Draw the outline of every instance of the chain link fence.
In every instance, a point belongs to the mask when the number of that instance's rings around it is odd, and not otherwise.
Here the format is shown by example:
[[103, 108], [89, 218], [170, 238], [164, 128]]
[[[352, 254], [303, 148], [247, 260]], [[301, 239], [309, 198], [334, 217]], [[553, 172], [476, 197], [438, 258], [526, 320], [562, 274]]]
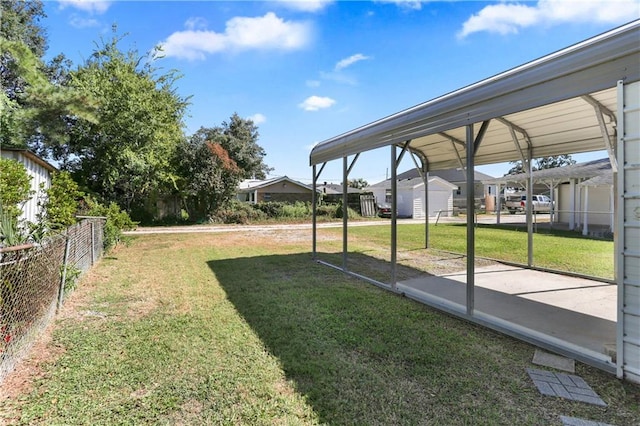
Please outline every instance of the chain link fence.
[[0, 248], [0, 383], [12, 371], [19, 360], [24, 357], [51, 320], [63, 301], [65, 294], [74, 288], [76, 280], [101, 257], [103, 250], [103, 231], [105, 218], [95, 218], [83, 217], [80, 222], [67, 229], [65, 233], [56, 235], [45, 240], [39, 244], [28, 244], [19, 246]]

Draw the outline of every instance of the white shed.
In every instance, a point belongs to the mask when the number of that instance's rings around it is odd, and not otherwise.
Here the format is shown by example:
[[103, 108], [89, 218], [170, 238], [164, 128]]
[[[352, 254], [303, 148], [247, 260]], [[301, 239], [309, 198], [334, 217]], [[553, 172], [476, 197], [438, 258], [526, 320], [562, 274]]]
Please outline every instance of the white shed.
[[[413, 179], [409, 179], [399, 180], [397, 186], [398, 196], [398, 215], [402, 217], [425, 218], [425, 198], [424, 183], [420, 177]], [[438, 177], [429, 177], [428, 185], [429, 199], [428, 197], [429, 216], [436, 216], [439, 211], [446, 212], [447, 217], [451, 215], [453, 210], [453, 193], [459, 187]], [[377, 204], [388, 203], [391, 189], [391, 180], [386, 180], [364, 189], [367, 191], [371, 191], [376, 198]]]
[[29, 176], [31, 176], [31, 189], [33, 196], [26, 202], [22, 208], [22, 213], [19, 219], [36, 223], [39, 210], [38, 201], [45, 196], [44, 190], [50, 188], [51, 184], [51, 174], [58, 170], [52, 165], [38, 156], [30, 150], [17, 148], [3, 148], [0, 151], [0, 156], [14, 160], [24, 165]]

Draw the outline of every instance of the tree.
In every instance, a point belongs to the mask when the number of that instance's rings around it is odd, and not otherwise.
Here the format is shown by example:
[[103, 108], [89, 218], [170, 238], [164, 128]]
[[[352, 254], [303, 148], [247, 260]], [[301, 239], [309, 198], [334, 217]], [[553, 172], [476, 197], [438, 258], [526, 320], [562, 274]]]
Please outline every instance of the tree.
[[[533, 160], [533, 164], [532, 169], [533, 171], [560, 167], [577, 163], [572, 159], [571, 155], [565, 154], [564, 155], [544, 157], [541, 157]], [[509, 163], [513, 165], [513, 166], [504, 176], [525, 173], [522, 161], [513, 161]]]
[[28, 147], [42, 154], [45, 143], [54, 144], [64, 141], [68, 117], [81, 117], [88, 121], [95, 121], [91, 99], [81, 95], [78, 91], [65, 87], [58, 83], [54, 84], [49, 79], [53, 77], [64, 62], [63, 56], [56, 58], [50, 67], [46, 67], [30, 47], [21, 40], [11, 40], [2, 35], [0, 39], [0, 51], [2, 52], [0, 64], [4, 90], [0, 94], [0, 144], [7, 146]]
[[79, 69], [71, 73], [70, 85], [90, 98], [99, 100], [95, 123], [78, 116], [69, 121], [69, 142], [57, 151], [64, 168], [70, 170], [77, 181], [83, 183], [89, 191], [97, 195], [105, 202], [115, 202], [128, 211], [142, 216], [146, 197], [156, 191], [162, 192], [175, 186], [176, 177], [171, 164], [176, 148], [183, 139], [183, 117], [189, 101], [177, 94], [174, 85], [179, 76], [173, 71], [164, 74], [154, 67], [154, 56], [142, 57], [135, 51], [123, 52], [117, 47], [122, 38], [114, 37], [111, 41], [102, 43]]
[[[40, 59], [45, 53], [47, 49], [46, 32], [38, 22], [47, 15], [44, 13], [42, 1], [36, 0], [31, 1], [13, 0], [1, 0], [0, 5], [0, 38], [7, 41], [24, 45], [30, 52], [34, 58]], [[3, 47], [0, 56], [0, 80], [4, 93], [12, 100], [16, 100], [19, 94], [24, 91], [25, 82], [22, 76], [16, 72], [16, 64], [17, 58]]]
[[190, 140], [182, 143], [178, 148], [176, 157], [177, 171], [179, 175], [178, 186], [185, 206], [191, 218], [201, 218], [205, 217], [224, 205], [232, 199], [236, 192], [237, 187], [243, 175], [243, 171], [218, 142], [202, 141], [198, 135], [194, 135]]
[[365, 179], [361, 178], [357, 178], [352, 180], [348, 180], [348, 186], [353, 188], [362, 189], [370, 185], [368, 183]]
[[192, 137], [193, 141], [199, 143], [203, 143], [209, 141], [217, 143], [224, 148], [240, 169], [242, 178], [265, 179], [267, 174], [273, 169], [267, 166], [263, 161], [266, 153], [262, 147], [257, 143], [259, 135], [257, 126], [249, 119], [243, 119], [235, 112], [231, 117], [229, 122], [223, 122], [221, 126], [210, 128], [201, 127]]

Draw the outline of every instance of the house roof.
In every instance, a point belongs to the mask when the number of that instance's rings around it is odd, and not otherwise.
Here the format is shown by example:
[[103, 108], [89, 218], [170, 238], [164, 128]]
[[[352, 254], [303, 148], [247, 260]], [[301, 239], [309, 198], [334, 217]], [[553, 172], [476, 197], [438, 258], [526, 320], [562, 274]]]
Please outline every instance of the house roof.
[[50, 172], [58, 171], [58, 168], [52, 165], [48, 162], [40, 157], [29, 149], [21, 148], [1, 147], [0, 151], [16, 152], [21, 154], [35, 163], [38, 164]]
[[[453, 169], [435, 170], [429, 172], [429, 176], [436, 176], [446, 181], [454, 183], [466, 182], [466, 178], [465, 171], [458, 168]], [[420, 177], [420, 173], [415, 167], [405, 172], [397, 175], [398, 180], [414, 178]], [[478, 171], [474, 171], [474, 179], [477, 183], [487, 179], [491, 179], [494, 177]]]
[[[430, 171], [460, 167], [466, 163], [467, 152], [473, 150], [475, 165], [490, 164], [518, 160], [530, 153], [532, 158], [607, 149], [599, 119], [601, 116], [606, 132], [611, 136], [615, 134], [618, 82], [630, 83], [640, 81], [640, 20], [636, 20], [618, 28], [479, 82], [321, 142], [310, 153], [310, 164], [314, 165], [385, 146], [396, 145], [401, 146], [409, 141], [408, 149], [417, 154]], [[466, 137], [471, 124], [474, 130]], [[482, 139], [478, 137], [483, 129]]]
[[[409, 178], [398, 180], [397, 184], [397, 188], [401, 189], [406, 188], [414, 188], [423, 185], [423, 180], [419, 177], [414, 178]], [[459, 187], [437, 176], [430, 176], [428, 181], [430, 185], [436, 184], [444, 187], [453, 190]], [[365, 189], [367, 190], [379, 188], [389, 189], [391, 186], [391, 181], [389, 178], [388, 180], [382, 181], [368, 187]]]
[[263, 180], [250, 179], [242, 181], [238, 186], [238, 192], [246, 192], [264, 188], [278, 183], [290, 183], [308, 189], [309, 191], [313, 191], [311, 187], [300, 182], [289, 178], [286, 176], [281, 176]]
[[613, 186], [613, 173], [607, 174], [609, 175], [604, 175], [596, 176], [583, 182], [578, 185], [580, 186]]
[[[538, 170], [532, 172], [531, 176], [533, 180], [538, 182], [545, 181], [560, 181], [572, 179], [580, 179], [612, 175], [611, 161], [607, 158], [580, 163], [554, 168]], [[492, 179], [482, 180], [486, 184], [504, 184], [525, 182], [528, 178], [528, 173], [519, 173], [521, 174], [509, 175]]]

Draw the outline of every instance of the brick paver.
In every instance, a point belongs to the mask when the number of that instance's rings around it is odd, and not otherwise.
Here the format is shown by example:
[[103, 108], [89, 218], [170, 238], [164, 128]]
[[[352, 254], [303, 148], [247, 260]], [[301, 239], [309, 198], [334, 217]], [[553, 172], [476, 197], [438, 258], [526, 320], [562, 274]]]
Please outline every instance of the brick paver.
[[554, 396], [601, 406], [608, 406], [599, 396], [583, 379], [578, 376], [536, 369], [532, 369], [528, 368], [527, 371], [537, 388], [543, 395]]

